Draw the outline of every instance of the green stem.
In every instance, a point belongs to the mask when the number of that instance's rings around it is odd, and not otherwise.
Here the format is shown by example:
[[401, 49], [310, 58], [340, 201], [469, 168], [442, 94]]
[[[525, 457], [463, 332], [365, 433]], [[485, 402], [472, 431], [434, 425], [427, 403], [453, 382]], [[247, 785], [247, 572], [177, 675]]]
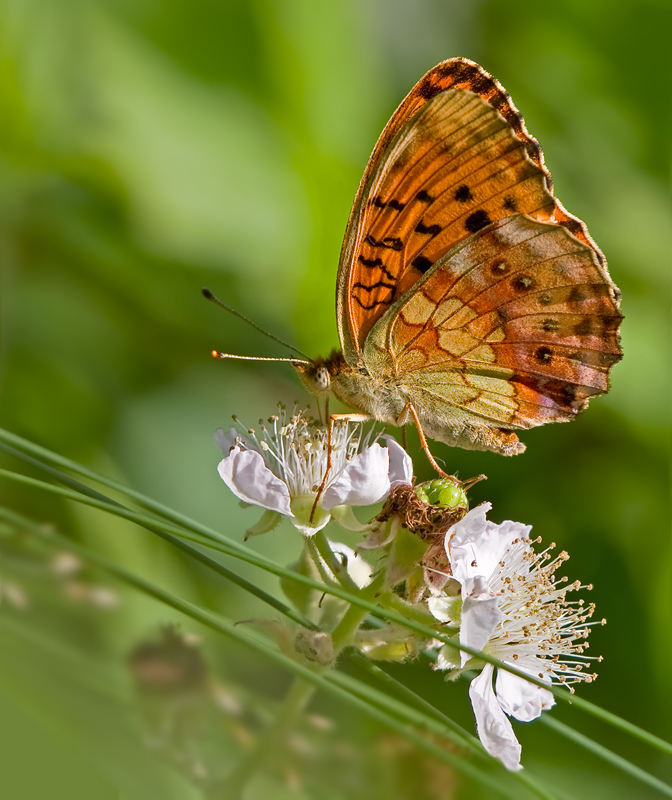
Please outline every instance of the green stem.
[[672, 787], [661, 780], [640, 768], [581, 733], [566, 725], [552, 716], [544, 714], [540, 718], [540, 722], [560, 734], [573, 741], [580, 746], [639, 781], [651, 787], [667, 797], [672, 797]]
[[392, 610], [402, 615], [406, 618], [414, 620], [421, 624], [428, 626], [432, 626], [436, 625], [436, 620], [421, 604], [413, 605], [407, 602], [392, 592], [384, 592], [378, 599], [382, 608]]
[[[332, 633], [332, 639], [335, 653], [338, 655], [343, 648], [348, 646], [364, 621], [369, 613], [367, 609], [357, 605], [351, 604]], [[360, 599], [370, 601], [374, 599], [378, 591], [384, 580], [384, 576], [382, 573], [363, 589], [357, 592]]]
[[315, 537], [306, 537], [305, 542], [306, 550], [325, 586], [332, 586], [336, 585], [332, 575], [330, 575], [320, 554], [315, 542]]
[[359, 588], [352, 579], [347, 571], [347, 567], [343, 565], [331, 548], [329, 541], [323, 531], [319, 531], [312, 537], [312, 541], [321, 558], [344, 589], [355, 594], [359, 594]]

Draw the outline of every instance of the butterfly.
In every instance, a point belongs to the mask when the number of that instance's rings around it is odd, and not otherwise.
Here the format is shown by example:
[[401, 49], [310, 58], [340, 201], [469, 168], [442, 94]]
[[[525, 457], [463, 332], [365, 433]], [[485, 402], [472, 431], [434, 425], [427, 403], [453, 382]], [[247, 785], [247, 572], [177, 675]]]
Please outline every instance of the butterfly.
[[337, 317], [341, 349], [327, 358], [292, 362], [307, 390], [318, 398], [336, 397], [360, 416], [399, 426], [415, 421], [432, 464], [440, 471], [426, 445], [426, 437], [462, 448], [515, 455], [526, 449], [514, 431], [572, 419], [587, 406], [589, 398], [609, 390], [609, 370], [619, 359], [620, 293], [609, 276], [606, 261], [581, 220], [568, 213], [553, 194], [553, 184], [538, 143], [527, 131], [521, 115], [502, 86], [480, 66], [464, 58], [452, 58], [432, 68], [408, 94], [385, 127], [368, 162], [351, 211], [342, 248], [337, 283]]

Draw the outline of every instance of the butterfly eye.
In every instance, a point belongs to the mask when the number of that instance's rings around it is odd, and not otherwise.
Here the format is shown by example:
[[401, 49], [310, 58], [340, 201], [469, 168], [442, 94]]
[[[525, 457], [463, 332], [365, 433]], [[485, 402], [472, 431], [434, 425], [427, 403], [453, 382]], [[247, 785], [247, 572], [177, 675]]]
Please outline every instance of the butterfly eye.
[[320, 366], [316, 371], [314, 380], [319, 389], [326, 390], [330, 385], [330, 376], [328, 370], [324, 366]]

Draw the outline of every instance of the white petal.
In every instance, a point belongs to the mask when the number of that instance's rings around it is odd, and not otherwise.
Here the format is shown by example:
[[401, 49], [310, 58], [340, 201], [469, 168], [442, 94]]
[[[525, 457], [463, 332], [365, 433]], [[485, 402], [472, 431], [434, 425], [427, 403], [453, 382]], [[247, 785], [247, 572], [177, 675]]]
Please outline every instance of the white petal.
[[516, 558], [515, 571], [524, 575], [529, 574], [529, 561], [523, 555], [530, 550], [529, 536], [533, 526], [510, 520], [506, 520], [497, 525], [488, 521], [485, 532], [491, 537], [491, 544], [489, 548], [489, 560], [485, 565], [484, 575], [491, 575], [497, 568], [500, 561], [505, 560], [510, 564], [512, 558]]
[[455, 545], [462, 545], [473, 540], [479, 536], [486, 527], [486, 515], [492, 509], [492, 504], [488, 502], [484, 502], [469, 511], [463, 518], [450, 528], [447, 534], [447, 541]]
[[451, 529], [454, 533], [448, 542], [447, 548], [454, 576], [461, 582], [470, 577], [481, 575], [491, 582], [494, 575], [501, 571], [500, 563], [505, 560], [511, 568], [511, 560], [514, 559], [516, 571], [526, 575], [530, 569], [524, 555], [529, 548], [529, 534], [531, 527], [518, 522], [508, 521], [498, 524], [487, 521], [483, 512], [469, 521], [468, 527], [461, 525], [471, 514], [484, 508], [484, 504], [470, 512]]
[[479, 676], [470, 681], [469, 694], [476, 721], [478, 735], [488, 753], [502, 762], [507, 769], [514, 771], [522, 768], [520, 763], [521, 747], [516, 738], [511, 725], [501, 708], [492, 687], [493, 666], [488, 663]]
[[236, 444], [236, 439], [239, 434], [235, 427], [231, 427], [228, 433], [221, 429], [217, 429], [214, 436], [215, 442], [220, 448], [225, 456], [227, 456], [231, 450]]
[[342, 561], [346, 562], [346, 569], [349, 576], [359, 588], [363, 588], [371, 582], [373, 571], [372, 566], [356, 553], [353, 549], [342, 543], [329, 541], [329, 545], [331, 549]]
[[413, 476], [413, 465], [410, 457], [391, 435], [386, 435], [382, 438], [386, 441], [389, 455], [389, 479], [392, 487], [399, 484], [411, 484]]
[[289, 492], [285, 483], [272, 473], [265, 464], [263, 459], [259, 453], [252, 451], [243, 451], [236, 445], [228, 456], [219, 463], [218, 470], [220, 476], [235, 495], [245, 502], [259, 506], [292, 517]]
[[231, 450], [237, 443], [242, 442], [246, 450], [253, 450], [259, 452], [259, 447], [253, 441], [242, 435], [237, 428], [231, 427], [227, 433], [221, 429], [217, 429], [214, 436], [215, 442], [220, 448], [226, 457]]
[[[501, 620], [503, 615], [498, 606], [498, 600], [483, 577], [478, 576], [466, 580], [462, 587], [462, 609], [460, 629], [460, 643], [475, 649], [481, 650], [485, 647], [497, 625]], [[462, 667], [473, 656], [463, 651], [462, 656]]]
[[453, 575], [460, 583], [476, 574], [484, 574], [481, 572], [475, 573], [472, 566], [474, 560], [473, 547], [473, 542], [479, 538], [485, 530], [487, 525], [486, 514], [491, 508], [491, 503], [483, 503], [468, 512], [463, 518], [448, 530], [445, 540], [446, 551], [450, 561]]
[[[498, 668], [496, 682], [496, 689], [497, 697], [502, 708], [506, 713], [521, 721], [527, 722], [538, 718], [543, 710], [549, 710], [555, 703], [552, 693], [504, 670]], [[526, 669], [524, 671], [528, 672], [536, 678], [539, 674]], [[511, 663], [510, 665], [522, 669], [518, 664]]]
[[388, 476], [389, 468], [389, 455], [387, 449], [376, 443], [352, 458], [334, 481], [325, 491], [321, 503], [324, 509], [328, 510], [337, 505], [369, 505], [378, 502], [389, 494], [390, 484]]

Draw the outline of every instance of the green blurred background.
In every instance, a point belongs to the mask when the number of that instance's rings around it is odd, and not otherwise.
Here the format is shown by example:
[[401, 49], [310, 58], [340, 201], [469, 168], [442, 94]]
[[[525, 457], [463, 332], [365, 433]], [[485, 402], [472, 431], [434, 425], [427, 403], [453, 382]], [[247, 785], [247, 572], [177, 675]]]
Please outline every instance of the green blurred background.
[[[597, 684], [579, 687], [582, 696], [664, 737], [671, 733], [672, 569], [669, 529], [670, 359], [668, 289], [672, 243], [669, 195], [671, 3], [662, 0], [541, 3], [351, 0], [332, 3], [295, 0], [118, 0], [114, 2], [0, 0], [0, 404], [2, 426], [107, 474], [239, 538], [258, 514], [242, 510], [217, 477], [213, 431], [238, 413], [249, 425], [273, 412], [277, 400], [307, 402], [288, 365], [217, 362], [209, 357], [212, 348], [253, 355], [287, 355], [284, 349], [202, 300], [203, 284], [263, 327], [316, 356], [337, 345], [334, 292], [339, 249], [350, 206], [369, 153], [392, 110], [425, 71], [443, 59], [461, 54], [479, 62], [504, 84], [542, 145], [562, 203], [588, 225], [622, 291], [624, 361], [613, 369], [612, 389], [575, 422], [526, 433], [527, 452], [515, 460], [433, 446], [451, 471], [490, 476], [471, 496], [493, 501], [492, 519], [517, 518], [572, 555], [566, 574], [593, 584], [598, 617], [609, 621], [592, 635], [591, 652], [605, 655]], [[138, 642], [175, 614], [112, 583], [120, 601], [113, 609], [71, 598], [47, 575], [49, 555], [5, 529], [0, 548], [0, 579], [21, 587], [29, 607], [1, 602], [0, 766], [16, 799], [37, 797], [43, 780], [51, 797], [198, 797], [176, 770], [142, 747], [125, 658]], [[93, 511], [3, 482], [1, 503], [46, 522], [171, 590], [237, 618], [268, 615], [268, 610], [175, 554], [145, 532]], [[371, 739], [371, 725], [318, 699], [313, 708], [336, 721], [337, 757], [327, 736], [323, 752], [303, 761], [304, 789], [277, 773], [257, 790], [267, 797], [412, 797], [419, 785], [403, 783], [419, 764], [393, 740]], [[525, 763], [566, 797], [649, 797], [650, 793], [538, 725], [518, 726]], [[264, 707], [281, 697], [289, 679], [249, 654], [206, 634], [203, 648], [219, 681]], [[668, 780], [672, 770], [661, 758], [577, 712], [561, 708], [557, 716]], [[464, 684], [449, 685], [417, 663], [393, 671], [471, 728]], [[283, 563], [297, 557], [300, 537], [288, 526], [252, 544]], [[314, 764], [333, 770], [334, 794], [316, 783]], [[272, 592], [276, 581], [234, 564]], [[429, 465], [415, 449], [418, 476], [430, 477]], [[237, 738], [229, 730], [230, 750], [214, 761], [234, 759]], [[83, 582], [90, 588], [106, 581], [92, 571]], [[428, 797], [452, 797], [449, 775], [442, 792]], [[457, 787], [458, 796], [476, 797], [469, 786]], [[2, 466], [24, 469], [4, 456]]]

